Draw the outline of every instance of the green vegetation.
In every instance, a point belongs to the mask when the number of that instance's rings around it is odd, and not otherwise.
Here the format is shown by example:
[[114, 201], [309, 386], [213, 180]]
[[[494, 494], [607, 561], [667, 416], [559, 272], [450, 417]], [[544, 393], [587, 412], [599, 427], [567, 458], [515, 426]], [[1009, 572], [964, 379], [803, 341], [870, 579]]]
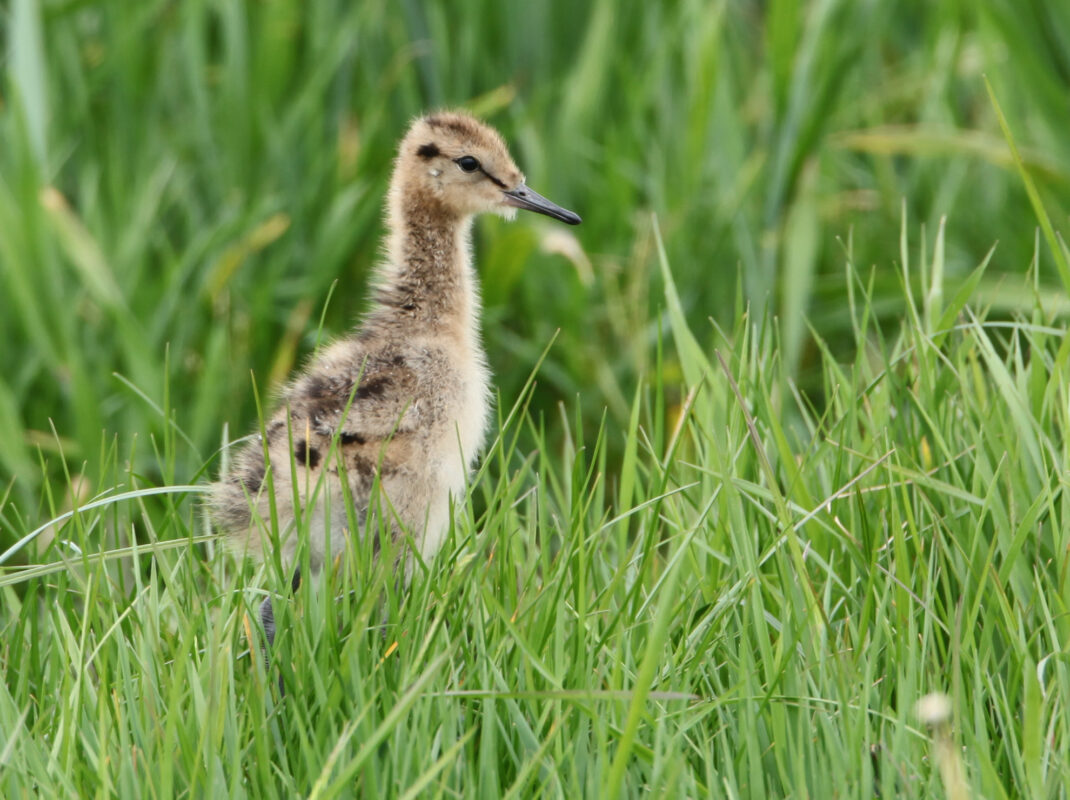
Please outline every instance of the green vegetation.
[[[1070, 782], [1070, 689], [1069, 306], [1070, 256], [1063, 242], [1070, 210], [1070, 6], [1064, 3], [783, 2], [553, 3], [107, 2], [13, 0], [0, 14], [0, 574], [0, 792], [2, 796], [525, 796], [932, 797], [946, 791], [914, 703], [934, 690], [951, 697], [953, 746], [976, 797], [1063, 797]], [[284, 627], [270, 670], [256, 653], [258, 602], [289, 584], [282, 570], [239, 564], [222, 552], [198, 510], [200, 485], [219, 470], [220, 443], [254, 428], [261, 398], [310, 351], [353, 321], [378, 244], [381, 201], [395, 142], [409, 118], [427, 107], [465, 104], [503, 130], [533, 186], [585, 216], [575, 232], [534, 219], [478, 224], [487, 347], [501, 393], [498, 431], [442, 554], [403, 589], [363, 542], [324, 581], [307, 581], [279, 611]], [[80, 507], [22, 546], [16, 544], [72, 507]]]

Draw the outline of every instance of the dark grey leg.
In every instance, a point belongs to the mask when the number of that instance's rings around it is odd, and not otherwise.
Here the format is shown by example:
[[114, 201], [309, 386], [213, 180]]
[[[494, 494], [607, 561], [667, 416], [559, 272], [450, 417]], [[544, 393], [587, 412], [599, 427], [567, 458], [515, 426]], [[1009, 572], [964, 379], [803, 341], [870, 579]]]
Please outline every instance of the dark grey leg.
[[267, 643], [265, 650], [265, 659], [268, 655], [267, 648], [273, 646], [276, 631], [276, 627], [274, 619], [273, 608], [270, 596], [264, 600], [260, 607], [260, 618], [266, 635]]
[[[263, 647], [263, 655], [266, 668], [270, 669], [270, 650], [273, 646], [276, 633], [276, 626], [271, 597], [267, 597], [260, 605], [260, 618], [265, 632], [266, 642]], [[296, 592], [300, 584], [300, 571], [298, 567], [294, 573], [291, 583], [292, 591]], [[284, 685], [280, 674], [279, 679], [279, 687], [281, 696], [285, 696]]]

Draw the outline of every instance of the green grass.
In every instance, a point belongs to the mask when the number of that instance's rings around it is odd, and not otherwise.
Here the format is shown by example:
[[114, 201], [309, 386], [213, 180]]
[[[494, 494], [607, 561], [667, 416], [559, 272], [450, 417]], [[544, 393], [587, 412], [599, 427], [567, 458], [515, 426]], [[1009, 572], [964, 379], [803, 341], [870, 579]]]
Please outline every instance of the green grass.
[[[1070, 10], [1062, 3], [772, 3], [574, 4], [206, 2], [12, 2], [0, 22], [0, 496], [0, 794], [4, 796], [651, 796], [804, 797], [941, 796], [940, 754], [959, 753], [974, 797], [1063, 797], [1070, 782], [1067, 449], [1070, 403], [1067, 265]], [[352, 323], [377, 249], [381, 200], [397, 135], [422, 108], [467, 104], [503, 130], [535, 188], [585, 216], [580, 229], [482, 220], [477, 235], [488, 350], [500, 390], [499, 425], [442, 553], [405, 587], [358, 542], [343, 564], [278, 608], [285, 624], [270, 670], [257, 655], [256, 606], [289, 577], [275, 566], [256, 570], [223, 554], [199, 511], [200, 486], [220, 469], [219, 443], [255, 428], [254, 383], [262, 398], [318, 343]], [[952, 699], [952, 745], [933, 744], [913, 705], [934, 690]]]

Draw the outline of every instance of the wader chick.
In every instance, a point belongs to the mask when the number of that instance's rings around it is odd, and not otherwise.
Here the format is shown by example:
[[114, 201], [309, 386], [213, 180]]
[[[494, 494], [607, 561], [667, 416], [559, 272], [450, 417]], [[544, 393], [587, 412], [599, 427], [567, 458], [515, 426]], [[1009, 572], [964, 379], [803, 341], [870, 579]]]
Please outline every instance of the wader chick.
[[[415, 120], [400, 145], [388, 197], [386, 259], [378, 269], [373, 305], [355, 332], [320, 351], [281, 394], [279, 407], [266, 426], [268, 460], [258, 436], [235, 455], [230, 472], [211, 488], [211, 511], [235, 552], [264, 560], [270, 509], [267, 475], [271, 473], [284, 564], [294, 568], [297, 537], [307, 531], [310, 567], [315, 570], [344, 550], [349, 530], [344, 494], [349, 493], [363, 535], [369, 504], [377, 503], [390, 530], [369, 530], [367, 535], [399, 537], [407, 531], [425, 560], [436, 554], [448, 529], [450, 499], [463, 497], [466, 478], [486, 436], [489, 402], [489, 375], [479, 333], [480, 298], [469, 249], [472, 216], [488, 211], [512, 220], [517, 209], [533, 210], [575, 226], [582, 219], [529, 189], [498, 133], [464, 112], [441, 112]], [[260, 610], [270, 642], [274, 637], [274, 619], [269, 599]], [[370, 498], [376, 482], [382, 496]], [[305, 524], [295, 524], [299, 512]]]

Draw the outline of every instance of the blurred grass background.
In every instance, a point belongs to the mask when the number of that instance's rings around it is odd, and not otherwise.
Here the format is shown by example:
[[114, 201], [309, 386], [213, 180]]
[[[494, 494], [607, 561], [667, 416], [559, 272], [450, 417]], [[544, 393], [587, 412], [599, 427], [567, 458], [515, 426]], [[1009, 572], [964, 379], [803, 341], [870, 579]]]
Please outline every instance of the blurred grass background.
[[[46, 516], [42, 479], [86, 471], [93, 487], [103, 451], [141, 439], [137, 466], [155, 480], [186, 482], [213, 470], [223, 423], [243, 434], [255, 419], [250, 369], [262, 391], [280, 381], [323, 336], [344, 332], [362, 308], [366, 279], [379, 251], [381, 205], [395, 144], [409, 119], [427, 109], [464, 104], [502, 129], [534, 187], [585, 217], [574, 233], [529, 217], [512, 226], [488, 219], [478, 225], [477, 258], [484, 285], [487, 348], [503, 397], [513, 397], [555, 330], [562, 331], [540, 374], [536, 409], [582, 393], [586, 412], [625, 422], [637, 379], [649, 372], [661, 325], [650, 214], [659, 219], [692, 329], [714, 335], [707, 318], [728, 327], [745, 306], [779, 316], [785, 369], [821, 401], [807, 325], [836, 346], [851, 341], [845, 304], [844, 241], [852, 237], [855, 263], [873, 267], [874, 309], [891, 319], [903, 312], [897, 258], [903, 200], [912, 230], [934, 231], [945, 214], [948, 281], [966, 275], [999, 239], [998, 249], [976, 295], [997, 314], [1030, 308], [1037, 294], [1052, 311], [1067, 311], [1066, 295], [1049, 263], [1030, 277], [1036, 219], [1013, 167], [981, 78], [987, 75], [1008, 116], [1044, 203], [1059, 225], [1070, 211], [1070, 5], [1057, 2], [708, 2], [389, 3], [385, 2], [104, 2], [16, 0], [0, 13], [4, 81], [0, 106], [0, 486], [23, 518]], [[164, 476], [146, 438], [172, 435], [172, 423], [189, 438]]]

